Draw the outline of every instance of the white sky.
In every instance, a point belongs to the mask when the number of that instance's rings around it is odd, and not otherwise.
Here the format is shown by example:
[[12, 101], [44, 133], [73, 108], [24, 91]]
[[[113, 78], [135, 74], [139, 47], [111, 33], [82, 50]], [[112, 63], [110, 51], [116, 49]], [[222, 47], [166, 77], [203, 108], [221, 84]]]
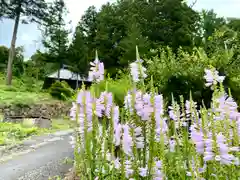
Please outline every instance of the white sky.
[[[200, 11], [203, 9], [209, 9], [207, 10], [213, 9], [219, 16], [230, 17], [240, 17], [240, 0], [198, 0], [193, 8], [198, 11]], [[107, 2], [114, 2], [117, 0], [85, 0], [87, 1], [79, 0], [65, 0], [68, 10], [69, 10], [68, 19], [72, 21], [72, 27], [75, 27], [79, 21], [84, 12], [89, 6], [94, 5], [98, 9], [104, 4]], [[193, 4], [191, 3], [196, 1], [194, 0], [185, 0], [189, 3], [187, 4]]]
[[104, 4], [108, 2], [113, 2], [116, 0], [65, 0], [69, 13], [68, 15], [68, 19], [72, 21], [72, 26], [75, 27], [79, 21], [81, 17], [87, 9], [88, 7], [93, 5], [98, 9]]
[[[201, 9], [214, 9], [214, 10], [219, 16], [230, 17], [240, 17], [240, 0], [197, 0], [196, 5], [195, 3], [194, 9], [201, 11]], [[86, 9], [90, 6], [93, 5], [97, 7], [98, 9], [102, 6], [101, 5], [107, 2], [113, 2], [116, 0], [85, 0], [87, 1], [79, 0], [65, 0], [67, 7], [69, 10], [69, 19], [71, 19], [73, 23], [72, 23], [75, 28], [75, 24], [76, 25]], [[191, 4], [196, 0], [185, 0], [189, 3], [187, 4]]]
[[[229, 17], [239, 17], [240, 19], [240, 0], [197, 0], [197, 2], [194, 7], [194, 9], [198, 10], [205, 9], [214, 9], [215, 13], [216, 13], [220, 16]], [[186, 0], [190, 3], [191, 3], [195, 0]]]

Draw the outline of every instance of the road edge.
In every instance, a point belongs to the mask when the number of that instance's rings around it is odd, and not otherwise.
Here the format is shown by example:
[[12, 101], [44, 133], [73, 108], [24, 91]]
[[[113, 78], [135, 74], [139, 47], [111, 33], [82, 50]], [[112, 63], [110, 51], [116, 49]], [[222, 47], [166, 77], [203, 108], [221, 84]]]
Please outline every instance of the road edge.
[[[69, 130], [64, 130], [55, 132], [53, 133], [49, 133], [49, 135], [53, 136], [52, 138], [48, 139], [44, 139], [44, 140], [28, 147], [30, 148], [26, 150], [13, 153], [12, 153], [9, 155], [0, 157], [0, 163], [2, 163], [12, 159], [15, 157], [27, 154], [41, 147], [51, 143], [55, 141], [61, 140], [62, 139], [61, 136], [66, 136], [71, 134], [75, 131], [72, 129], [67, 129]], [[19, 147], [24, 144], [24, 140], [23, 142], [15, 145], [11, 145], [11, 146], [0, 149], [0, 154], [9, 150], [9, 148], [11, 149]]]

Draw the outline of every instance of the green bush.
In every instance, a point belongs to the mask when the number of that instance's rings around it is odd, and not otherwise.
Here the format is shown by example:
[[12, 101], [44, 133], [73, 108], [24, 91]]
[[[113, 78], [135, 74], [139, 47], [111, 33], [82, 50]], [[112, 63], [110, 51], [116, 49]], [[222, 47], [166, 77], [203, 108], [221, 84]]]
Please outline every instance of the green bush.
[[28, 128], [24, 128], [20, 127], [21, 128], [12, 128], [8, 133], [8, 138], [14, 138], [19, 140], [23, 140], [23, 139], [32, 135], [34, 135], [38, 133], [37, 129], [38, 131], [37, 127]]
[[27, 127], [29, 128], [24, 127], [20, 124], [1, 122], [0, 123], [0, 146], [5, 144], [10, 143], [21, 140], [30, 136], [38, 134], [38, 128], [36, 127]]
[[73, 95], [73, 91], [69, 85], [65, 81], [59, 82], [61, 81], [55, 81], [57, 82], [53, 83], [49, 90], [50, 95], [55, 98], [61, 100], [66, 100], [72, 97]]
[[114, 99], [117, 105], [118, 105], [121, 107], [123, 106], [124, 102], [124, 98], [131, 86], [131, 82], [129, 78], [129, 77], [124, 74], [120, 74], [118, 78], [114, 80], [110, 78], [106, 79], [107, 80], [102, 81], [98, 84], [95, 84], [90, 88], [94, 89], [95, 92], [97, 96], [99, 96], [101, 92], [107, 91], [112, 93], [114, 97]]
[[5, 144], [5, 139], [0, 133], [0, 146]]
[[158, 55], [147, 61], [147, 68], [149, 76], [145, 83], [149, 85], [150, 79], [152, 76], [154, 85], [158, 90], [165, 97], [168, 104], [171, 103], [172, 95], [175, 100], [179, 101], [180, 94], [185, 99], [189, 99], [189, 93], [191, 90], [192, 98], [201, 105], [203, 101], [207, 108], [210, 104], [212, 93], [210, 89], [205, 87], [205, 82], [203, 78], [204, 74], [204, 69], [214, 66], [218, 70], [220, 74], [226, 76], [226, 80], [224, 82], [224, 86], [227, 92], [228, 88], [231, 88], [234, 99], [239, 102], [240, 100], [239, 92], [240, 86], [239, 80], [240, 74], [239, 68], [230, 62], [234, 61], [233, 54], [231, 49], [216, 49], [215, 52], [210, 55], [206, 54], [203, 49], [195, 49], [192, 54], [187, 53], [179, 49], [177, 54], [173, 53], [170, 48], [156, 50], [158, 51]]
[[41, 88], [42, 90], [43, 81], [39, 81], [34, 78], [26, 76], [17, 77], [13, 77], [12, 82], [12, 86], [6, 86], [6, 80], [5, 75], [0, 73], [0, 88], [5, 91], [18, 92], [38, 92], [42, 91]]
[[35, 92], [40, 92], [42, 88], [43, 82], [44, 81], [39, 81], [32, 77], [29, 77], [25, 76], [20, 79], [18, 80], [21, 81], [22, 87], [21, 86], [22, 91]]

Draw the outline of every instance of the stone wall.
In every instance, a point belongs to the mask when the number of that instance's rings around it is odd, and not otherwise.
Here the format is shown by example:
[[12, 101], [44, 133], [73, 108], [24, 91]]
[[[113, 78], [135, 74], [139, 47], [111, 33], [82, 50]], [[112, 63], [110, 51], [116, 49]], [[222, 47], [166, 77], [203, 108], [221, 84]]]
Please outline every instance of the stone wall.
[[7, 121], [11, 121], [15, 122], [20, 121], [25, 118], [39, 118], [50, 119], [57, 118], [65, 116], [69, 116], [69, 112], [71, 107], [71, 103], [64, 103], [59, 101], [59, 102], [50, 103], [38, 104], [27, 105], [23, 104], [11, 105], [0, 105], [0, 114], [2, 114], [4, 119], [2, 120]]

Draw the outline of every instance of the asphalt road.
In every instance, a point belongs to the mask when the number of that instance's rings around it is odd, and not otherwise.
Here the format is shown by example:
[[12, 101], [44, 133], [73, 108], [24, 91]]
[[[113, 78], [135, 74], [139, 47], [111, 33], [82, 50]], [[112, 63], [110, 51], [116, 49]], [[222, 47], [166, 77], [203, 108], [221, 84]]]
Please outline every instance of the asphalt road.
[[0, 180], [47, 180], [51, 177], [59, 175], [64, 175], [72, 165], [62, 162], [66, 158], [73, 158], [73, 150], [69, 142], [69, 135], [64, 135], [61, 139], [54, 141], [50, 142], [50, 143], [35, 149], [34, 151], [29, 152], [26, 154], [17, 156], [12, 159], [5, 162], [0, 163]]

